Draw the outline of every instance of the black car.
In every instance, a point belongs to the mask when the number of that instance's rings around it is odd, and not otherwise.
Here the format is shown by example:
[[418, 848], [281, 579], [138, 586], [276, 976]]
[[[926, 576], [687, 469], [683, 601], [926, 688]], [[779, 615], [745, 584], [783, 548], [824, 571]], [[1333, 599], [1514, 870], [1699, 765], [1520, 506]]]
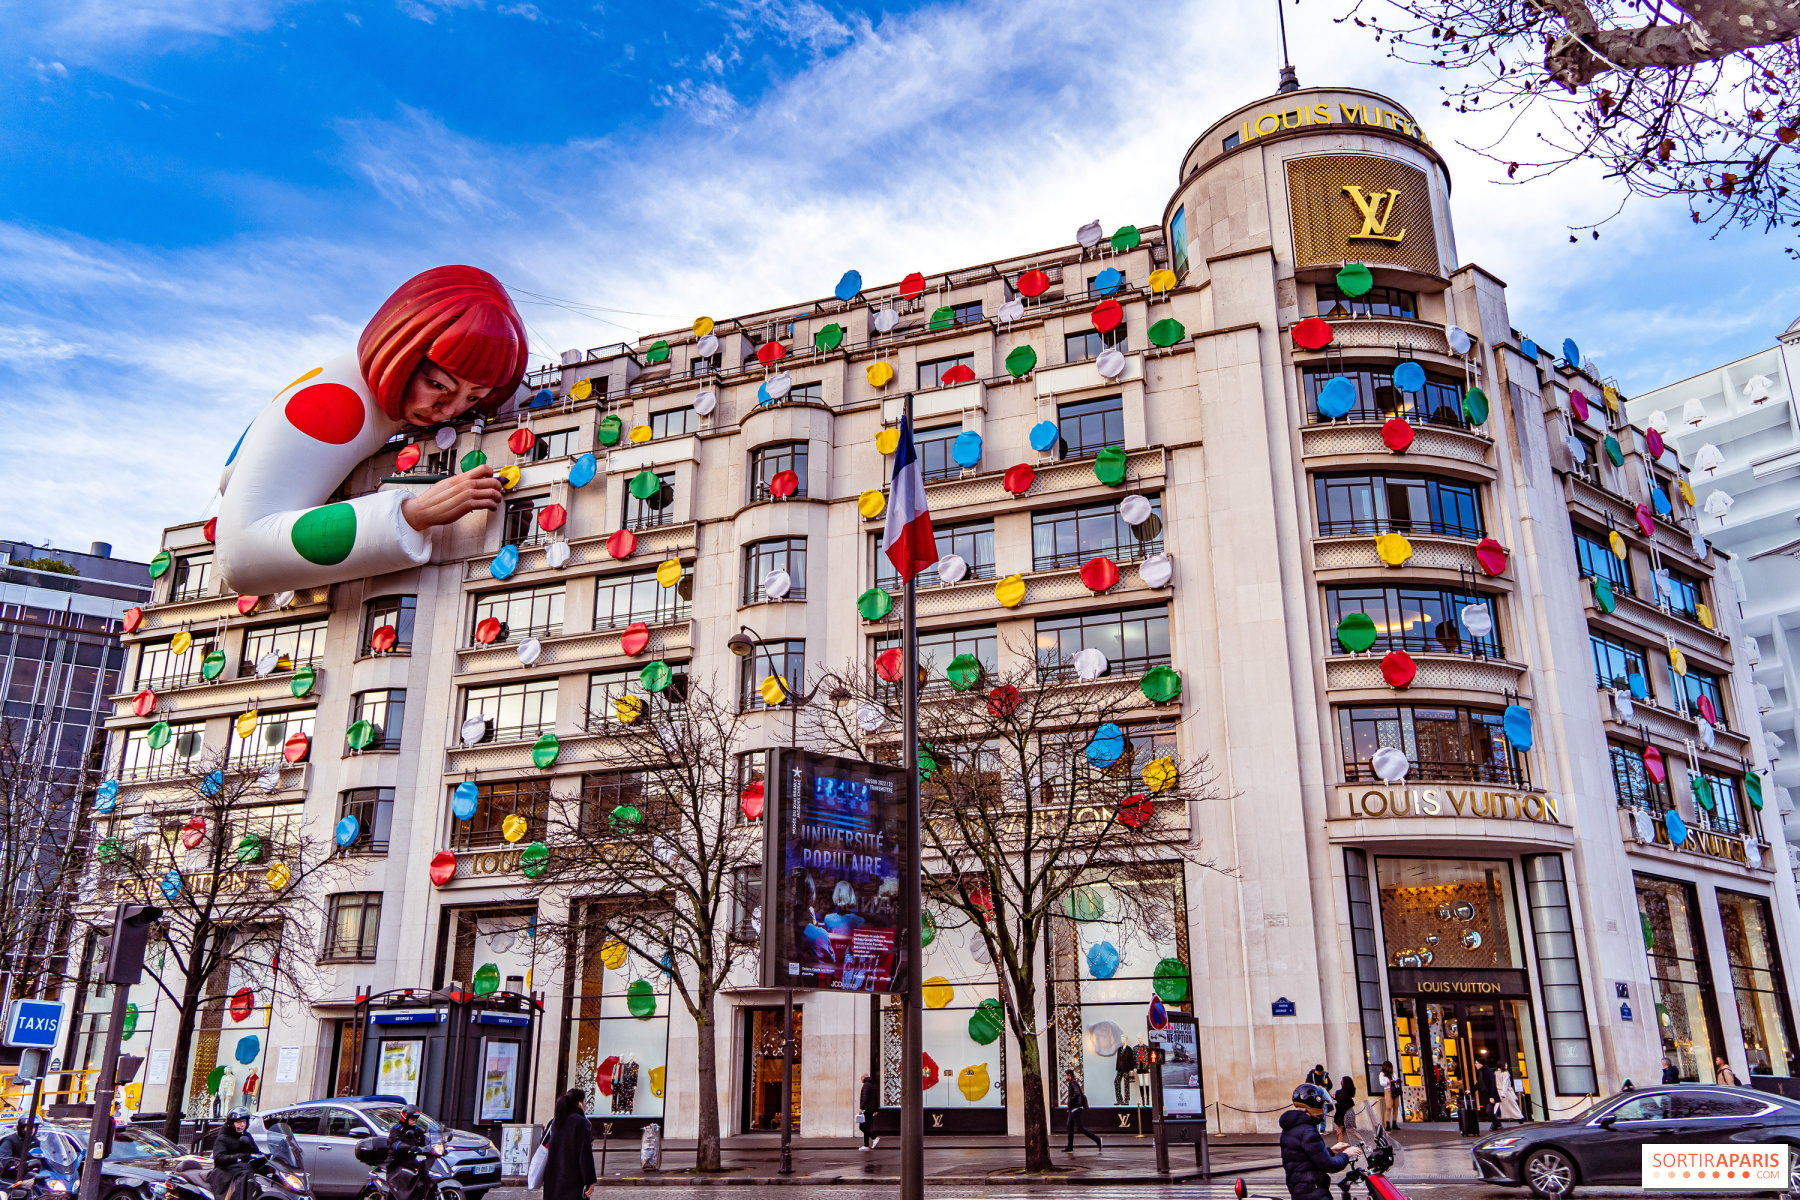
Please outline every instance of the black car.
[[[211, 1200], [211, 1193], [204, 1180], [209, 1161], [192, 1155], [148, 1129], [126, 1125], [116, 1129], [109, 1155], [101, 1167], [101, 1198], [105, 1200]], [[64, 1140], [72, 1157], [84, 1158], [88, 1141], [89, 1123], [39, 1117], [38, 1125], [47, 1134]], [[11, 1132], [13, 1120], [0, 1125], [0, 1134]]]
[[[1523, 1126], [1486, 1137], [1473, 1146], [1474, 1166], [1484, 1182], [1506, 1186], [1524, 1186], [1545, 1200], [1562, 1200], [1580, 1185], [1641, 1187], [1641, 1146], [1660, 1143], [1721, 1143], [1747, 1146], [1784, 1144], [1800, 1149], [1800, 1103], [1775, 1094], [1734, 1087], [1682, 1085], [1645, 1088], [1618, 1094], [1569, 1119]], [[1790, 1152], [1790, 1194], [1800, 1195], [1800, 1151]]]

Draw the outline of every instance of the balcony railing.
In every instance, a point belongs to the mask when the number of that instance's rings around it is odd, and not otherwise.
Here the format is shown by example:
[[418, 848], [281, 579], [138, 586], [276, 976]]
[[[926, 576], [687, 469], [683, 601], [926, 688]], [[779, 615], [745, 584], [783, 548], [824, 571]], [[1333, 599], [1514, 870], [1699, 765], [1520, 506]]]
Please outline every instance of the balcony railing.
[[1097, 556], [1105, 556], [1117, 563], [1139, 561], [1162, 553], [1164, 544], [1160, 537], [1150, 541], [1134, 542], [1107, 547], [1091, 548], [1048, 555], [1034, 555], [1033, 571], [1046, 571], [1079, 567]]
[[[545, 638], [561, 636], [564, 631], [563, 623], [559, 621], [516, 627], [502, 622], [500, 633], [492, 644], [504, 644], [530, 637]], [[472, 630], [467, 645], [471, 648], [479, 648], [490, 643], [481, 643]]]
[[[1131, 679], [1156, 667], [1172, 665], [1172, 655], [1162, 654], [1109, 660], [1106, 677]], [[1071, 662], [1051, 664], [1039, 662], [1038, 671], [1040, 681], [1055, 683], [1075, 682], [1079, 680]]]
[[1450, 537], [1476, 541], [1486, 536], [1483, 528], [1456, 523], [1414, 519], [1402, 521], [1380, 518], [1352, 518], [1337, 520], [1324, 520], [1320, 522], [1320, 536], [1376, 535], [1392, 532], [1407, 534]]
[[1358, 423], [1381, 424], [1397, 416], [1414, 425], [1425, 424], [1465, 430], [1471, 429], [1466, 415], [1458, 408], [1440, 404], [1428, 409], [1419, 400], [1406, 400], [1388, 407], [1382, 407], [1366, 402], [1361, 402], [1342, 417], [1328, 419], [1317, 411], [1315, 398], [1309, 398], [1307, 416], [1309, 424]]
[[[1529, 772], [1520, 766], [1445, 760], [1422, 759], [1415, 762], [1405, 778], [1407, 782], [1433, 780], [1505, 785], [1516, 788], [1530, 788]], [[1346, 783], [1381, 783], [1368, 763], [1352, 762], [1346, 765]]]

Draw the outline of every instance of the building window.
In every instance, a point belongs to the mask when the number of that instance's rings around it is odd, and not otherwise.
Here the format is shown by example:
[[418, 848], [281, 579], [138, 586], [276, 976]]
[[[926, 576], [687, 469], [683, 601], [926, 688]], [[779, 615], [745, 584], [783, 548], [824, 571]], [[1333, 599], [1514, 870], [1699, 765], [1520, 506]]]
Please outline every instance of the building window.
[[[955, 554], [968, 564], [969, 570], [965, 580], [990, 579], [996, 576], [993, 521], [990, 519], [934, 528], [934, 539], [940, 558]], [[880, 587], [896, 593], [903, 586], [892, 560], [881, 549], [881, 534], [870, 539], [874, 555], [876, 583]], [[917, 575], [918, 587], [935, 586], [941, 582], [934, 565]]]
[[1668, 1059], [1683, 1082], [1715, 1082], [1714, 1058], [1725, 1054], [1715, 1002], [1709, 956], [1699, 922], [1698, 905], [1692, 885], [1643, 875], [1634, 876], [1650, 979], [1650, 996], [1646, 1016], [1654, 1014], [1662, 1045], [1662, 1055]]
[[1579, 572], [1584, 578], [1606, 578], [1616, 591], [1632, 592], [1631, 573], [1628, 561], [1613, 555], [1605, 535], [1594, 535], [1578, 528], [1573, 532]]
[[352, 699], [351, 726], [366, 720], [373, 728], [373, 736], [364, 751], [398, 751], [401, 747], [406, 695], [405, 689], [379, 689], [357, 693]]
[[[411, 595], [397, 595], [378, 598], [367, 602], [359, 655], [366, 656], [378, 653], [409, 654], [412, 645], [416, 612], [416, 597]], [[392, 647], [383, 653], [374, 650], [373, 641], [375, 633], [384, 628], [392, 628], [394, 640]]]
[[310, 743], [313, 737], [316, 709], [307, 709], [259, 712], [255, 726], [248, 737], [239, 736], [234, 729], [228, 736], [228, 765], [235, 769], [256, 769], [285, 762], [286, 743], [297, 734], [304, 734]]
[[171, 736], [160, 749], [153, 749], [148, 742], [148, 728], [128, 730], [124, 740], [119, 777], [123, 782], [173, 777], [187, 769], [190, 762], [202, 749], [204, 722], [171, 724]]
[[[1173, 269], [1178, 278], [1185, 278], [1189, 265], [1185, 211], [1184, 205], [1176, 210], [1170, 225], [1170, 243]], [[1232, 139], [1238, 135], [1234, 135], [1227, 139], [1228, 145], [1224, 148], [1229, 149], [1236, 143]]]
[[[1395, 650], [1432, 653], [1475, 654], [1496, 658], [1503, 657], [1495, 599], [1438, 587], [1372, 587], [1327, 587], [1327, 653], [1344, 653], [1332, 633], [1345, 613], [1362, 612], [1370, 616], [1376, 628], [1376, 641], [1371, 648], [1379, 653]], [[1472, 639], [1462, 621], [1462, 609], [1474, 604], [1486, 609], [1494, 630], [1482, 639]]]
[[503, 543], [523, 548], [546, 543], [550, 540], [549, 533], [538, 524], [539, 513], [552, 502], [548, 494], [535, 496], [508, 499], [505, 506]]
[[1040, 674], [1059, 680], [1075, 679], [1071, 660], [1082, 650], [1095, 647], [1105, 654], [1109, 664], [1108, 675], [1132, 677], [1171, 662], [1168, 611], [1166, 605], [1107, 612], [1085, 612], [1064, 617], [1040, 618], [1035, 627], [1037, 663]]
[[1092, 329], [1077, 333], [1065, 334], [1065, 362], [1073, 363], [1096, 358], [1105, 348], [1114, 347], [1123, 350], [1127, 348], [1127, 324], [1123, 322], [1104, 334]]
[[1658, 817], [1673, 806], [1666, 773], [1663, 783], [1657, 783], [1648, 773], [1640, 750], [1609, 742], [1609, 754], [1618, 805], [1622, 808], [1645, 810]]
[[475, 599], [469, 642], [471, 646], [485, 644], [481, 640], [482, 624], [490, 618], [499, 621], [500, 629], [493, 642], [498, 643], [532, 637], [558, 636], [563, 630], [564, 584], [551, 584], [517, 591], [480, 594]]
[[794, 404], [800, 403], [823, 404], [822, 383], [816, 382], [792, 385], [783, 403]]
[[962, 468], [955, 463], [951, 456], [951, 445], [963, 431], [961, 424], [915, 431], [914, 442], [916, 456], [921, 465], [924, 480], [928, 482], [956, 478], [962, 474]]
[[323, 660], [325, 650], [328, 619], [321, 618], [298, 623], [254, 628], [247, 631], [239, 673], [241, 677], [256, 674], [264, 659], [273, 656], [269, 671], [286, 672]]
[[1378, 782], [1369, 762], [1377, 749], [1390, 746], [1403, 750], [1412, 765], [1408, 780], [1442, 780], [1505, 784], [1519, 788], [1530, 786], [1525, 756], [1509, 747], [1502, 728], [1502, 713], [1458, 707], [1401, 706], [1346, 706], [1337, 710], [1346, 782]]
[[1523, 857], [1526, 896], [1531, 918], [1555, 1090], [1558, 1095], [1592, 1096], [1597, 1093], [1597, 1081], [1587, 1023], [1580, 968], [1562, 855], [1546, 854]]
[[[597, 729], [635, 717], [642, 712], [653, 711], [666, 714], [665, 709], [678, 709], [685, 705], [689, 686], [688, 663], [670, 661], [671, 683], [660, 695], [647, 692], [641, 681], [642, 669], [638, 667], [590, 674], [587, 707], [587, 728]], [[621, 709], [619, 702], [629, 696], [638, 702]]]
[[958, 325], [969, 324], [979, 322], [983, 315], [983, 304], [981, 300], [951, 305], [953, 322]]
[[719, 351], [710, 356], [703, 356], [695, 355], [689, 359], [688, 372], [690, 376], [695, 377], [718, 373], [721, 369], [722, 363], [723, 351]]
[[1333, 282], [1315, 284], [1318, 315], [1328, 319], [1335, 319], [1358, 316], [1391, 317], [1409, 319], [1417, 319], [1418, 307], [1416, 294], [1389, 287], [1376, 286], [1358, 298], [1346, 296]]
[[1339, 376], [1347, 378], [1356, 386], [1356, 403], [1345, 416], [1337, 419], [1353, 422], [1382, 422], [1397, 415], [1411, 422], [1466, 428], [1467, 422], [1462, 409], [1463, 383], [1454, 377], [1428, 375], [1424, 386], [1419, 392], [1405, 393], [1393, 386], [1392, 369], [1361, 369], [1339, 370], [1309, 367], [1302, 374], [1309, 421], [1330, 420], [1317, 413], [1318, 394], [1327, 381]]
[[973, 354], [964, 354], [918, 363], [916, 370], [916, 388], [921, 390], [943, 386], [942, 376], [951, 369], [958, 366], [967, 366], [973, 369]]
[[1436, 535], [1476, 540], [1486, 535], [1476, 485], [1420, 476], [1374, 475], [1366, 476], [1322, 476], [1315, 478], [1315, 493], [1321, 537], [1392, 532]]
[[806, 595], [806, 539], [802, 537], [761, 540], [745, 547], [743, 588], [744, 604], [760, 603], [768, 599], [762, 582], [769, 573], [780, 570], [788, 573], [791, 583], [785, 599], [802, 601]]
[[611, 815], [616, 808], [627, 806], [639, 809], [641, 818], [645, 815], [646, 803], [643, 775], [635, 772], [606, 772], [583, 775], [581, 787], [578, 827], [583, 834], [605, 836], [615, 825]]
[[1716, 892], [1749, 1073], [1753, 1075], [1800, 1076], [1791, 1009], [1768, 899], [1720, 889]]
[[397, 477], [423, 481], [426, 477], [441, 478], [452, 473], [453, 450], [430, 450], [426, 444], [419, 444], [423, 452], [421, 460], [408, 470], [391, 472]]
[[[968, 629], [923, 631], [917, 635], [917, 661], [926, 678], [920, 692], [950, 691], [952, 686], [944, 672], [954, 658], [964, 654], [974, 656], [986, 677], [991, 678], [999, 673], [997, 629], [993, 624]], [[900, 637], [895, 634], [876, 638], [873, 649], [877, 656], [890, 649], [899, 648], [902, 644]]]
[[[755, 750], [739, 753], [736, 758], [736, 784], [739, 796], [754, 783], [765, 783], [767, 774], [768, 750]], [[750, 818], [744, 813], [740, 802], [737, 815], [740, 823], [749, 823], [762, 820], [760, 814], [755, 818]]]
[[205, 655], [215, 648], [214, 636], [210, 633], [192, 635], [192, 643], [183, 654], [173, 654], [169, 640], [144, 644], [140, 654], [135, 685], [138, 689], [149, 688], [159, 691], [194, 685], [203, 681], [201, 666]]
[[[1590, 639], [1595, 671], [1596, 686], [1602, 688], [1629, 688], [1635, 697], [1646, 691], [1648, 678], [1642, 650], [1603, 634], [1590, 630]], [[1633, 687], [1632, 676], [1637, 676], [1637, 685]]]
[[794, 495], [796, 499], [807, 495], [807, 474], [808, 442], [788, 442], [759, 447], [751, 452], [749, 475], [749, 500], [753, 502], [771, 499], [770, 482], [783, 471], [792, 471], [798, 476], [798, 485]]
[[753, 711], [769, 707], [760, 691], [761, 684], [774, 673], [782, 680], [786, 691], [805, 688], [805, 644], [803, 640], [760, 642], [740, 663], [740, 711]]
[[691, 601], [681, 594], [685, 587], [691, 595], [691, 583], [685, 579], [673, 587], [662, 587], [653, 570], [629, 574], [604, 576], [596, 580], [595, 630], [621, 629], [639, 621], [652, 625], [687, 619], [691, 614]]
[[1685, 697], [1686, 707], [1691, 715], [1705, 716], [1700, 702], [1703, 697], [1707, 700], [1714, 714], [1714, 724], [1725, 728], [1729, 728], [1719, 677], [1699, 671], [1690, 666], [1685, 677], [1677, 675], [1670, 667], [1670, 680], [1678, 697]]
[[502, 832], [506, 817], [517, 814], [529, 823], [523, 842], [544, 840], [546, 832], [546, 815], [550, 798], [548, 781], [541, 779], [499, 781], [477, 785], [476, 809], [470, 820], [451, 819], [450, 849], [475, 849], [509, 845]]
[[354, 840], [339, 849], [344, 853], [369, 854], [384, 854], [388, 853], [395, 789], [388, 787], [356, 788], [340, 793], [338, 817], [354, 816], [357, 820], [358, 831]]
[[1672, 568], [1664, 568], [1657, 579], [1659, 597], [1671, 611], [1697, 621], [1699, 607], [1704, 601], [1701, 582], [1693, 577]]
[[671, 409], [653, 413], [650, 419], [650, 426], [653, 440], [681, 436], [697, 432], [699, 427], [699, 419], [691, 405], [684, 407]]
[[463, 718], [465, 722], [477, 716], [486, 717], [488, 728], [484, 741], [504, 742], [531, 739], [555, 729], [558, 679], [550, 678], [470, 689], [466, 692]]
[[[1119, 514], [1119, 504], [1115, 501], [1069, 509], [1034, 513], [1032, 519], [1033, 551], [1033, 569], [1039, 571], [1076, 567], [1097, 556], [1106, 556], [1118, 561], [1134, 561], [1160, 553], [1163, 547], [1160, 528], [1155, 538], [1141, 539]], [[1160, 496], [1148, 496], [1152, 507], [1152, 517], [1160, 527]]]
[[213, 561], [213, 553], [207, 552], [178, 558], [175, 562], [169, 600], [175, 602], [199, 598], [207, 593]]
[[528, 461], [542, 461], [550, 459], [573, 456], [583, 452], [580, 442], [580, 431], [574, 427], [537, 434], [532, 448], [527, 457]]
[[1706, 829], [1732, 835], [1754, 834], [1754, 830], [1749, 829], [1738, 784], [1735, 779], [1709, 771], [1702, 770], [1697, 777], [1704, 781], [1714, 801], [1710, 808], [1701, 802], [1698, 785], [1691, 785], [1695, 793], [1693, 806], [1697, 824]]
[[1108, 447], [1122, 447], [1124, 443], [1123, 412], [1122, 399], [1116, 396], [1059, 405], [1057, 409], [1061, 459], [1076, 459], [1091, 456]]
[[382, 892], [337, 894], [328, 898], [327, 927], [322, 956], [325, 961], [373, 960], [376, 951]]
[[658, 489], [647, 499], [640, 499], [627, 489], [624, 496], [622, 520], [623, 527], [634, 530], [642, 530], [670, 524], [674, 521], [674, 484], [675, 472], [655, 472], [658, 483]]

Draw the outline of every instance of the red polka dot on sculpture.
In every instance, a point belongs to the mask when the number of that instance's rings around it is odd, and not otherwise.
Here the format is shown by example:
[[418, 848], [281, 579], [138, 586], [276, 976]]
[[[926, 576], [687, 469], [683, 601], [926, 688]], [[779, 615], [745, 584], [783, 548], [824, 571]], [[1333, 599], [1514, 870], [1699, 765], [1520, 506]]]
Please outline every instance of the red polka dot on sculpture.
[[209, 543], [216, 543], [216, 538], [217, 518], [213, 517], [208, 519], [203, 527], [203, 539]]
[[296, 393], [287, 401], [284, 412], [287, 419], [294, 428], [318, 441], [334, 445], [348, 444], [361, 432], [365, 421], [365, 411], [362, 398], [350, 388], [338, 383], [321, 383], [307, 387]]
[[403, 448], [398, 454], [395, 461], [395, 471], [402, 473], [409, 471], [418, 464], [422, 456], [420, 445], [412, 444]]
[[1415, 432], [1412, 426], [1403, 418], [1393, 417], [1384, 422], [1381, 428], [1381, 439], [1389, 450], [1395, 453], [1404, 453], [1414, 441]]

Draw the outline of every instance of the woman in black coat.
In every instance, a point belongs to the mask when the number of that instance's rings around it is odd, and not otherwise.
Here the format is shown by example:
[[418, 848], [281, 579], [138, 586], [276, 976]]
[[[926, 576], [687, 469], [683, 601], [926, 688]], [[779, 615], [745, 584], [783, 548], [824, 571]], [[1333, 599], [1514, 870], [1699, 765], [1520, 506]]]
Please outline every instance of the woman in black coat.
[[1346, 1136], [1346, 1123], [1347, 1117], [1355, 1102], [1356, 1090], [1353, 1078], [1347, 1075], [1342, 1077], [1342, 1084], [1334, 1096], [1334, 1123], [1337, 1137], [1341, 1142]]
[[553, 1122], [547, 1138], [548, 1151], [543, 1180], [543, 1200], [582, 1200], [596, 1180], [591, 1131], [585, 1112], [585, 1093], [580, 1089], [573, 1089], [558, 1098]]

